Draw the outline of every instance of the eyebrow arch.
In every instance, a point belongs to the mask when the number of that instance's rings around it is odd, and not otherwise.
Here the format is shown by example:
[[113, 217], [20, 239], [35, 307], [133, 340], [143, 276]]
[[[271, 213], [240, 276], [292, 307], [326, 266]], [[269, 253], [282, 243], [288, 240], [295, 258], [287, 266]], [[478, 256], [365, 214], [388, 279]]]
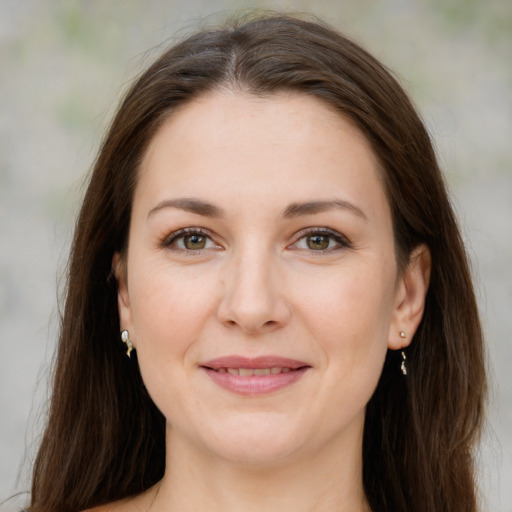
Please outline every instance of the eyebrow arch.
[[300, 216], [320, 213], [332, 209], [342, 209], [350, 212], [365, 220], [368, 220], [364, 212], [357, 206], [347, 201], [336, 199], [337, 200], [318, 201], [314, 201], [298, 203], [291, 203], [284, 211], [283, 217], [288, 218], [292, 218]]
[[166, 208], [174, 208], [179, 209], [207, 217], [216, 218], [224, 217], [224, 212], [218, 207], [205, 201], [199, 199], [184, 197], [186, 198], [168, 199], [162, 201], [149, 211], [148, 218], [159, 211]]

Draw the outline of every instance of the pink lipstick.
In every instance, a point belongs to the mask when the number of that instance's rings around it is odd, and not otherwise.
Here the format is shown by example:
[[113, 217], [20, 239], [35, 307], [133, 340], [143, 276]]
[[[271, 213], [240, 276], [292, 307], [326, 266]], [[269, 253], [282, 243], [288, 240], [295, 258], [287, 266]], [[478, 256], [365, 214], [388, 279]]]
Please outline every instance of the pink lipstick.
[[255, 396], [270, 393], [285, 387], [299, 380], [311, 366], [305, 362], [276, 356], [265, 356], [254, 358], [247, 358], [239, 356], [225, 356], [206, 362], [200, 366], [215, 383], [228, 390], [238, 394]]

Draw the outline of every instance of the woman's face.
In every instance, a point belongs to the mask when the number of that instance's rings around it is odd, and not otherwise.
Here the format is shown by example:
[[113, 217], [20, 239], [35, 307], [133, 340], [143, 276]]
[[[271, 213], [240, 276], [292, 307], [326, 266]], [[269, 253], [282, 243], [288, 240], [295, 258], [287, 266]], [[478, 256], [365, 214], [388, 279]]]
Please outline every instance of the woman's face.
[[339, 446], [360, 446], [365, 407], [378, 382], [387, 349], [404, 345], [397, 331], [413, 327], [404, 324], [403, 305], [408, 295], [406, 282], [397, 275], [391, 217], [376, 159], [364, 137], [352, 124], [314, 98], [298, 94], [277, 94], [265, 99], [242, 93], [214, 92], [193, 101], [169, 119], [155, 137], [143, 161], [134, 198], [127, 258], [118, 267], [121, 327], [128, 330], [137, 351], [142, 377], [151, 396], [168, 421], [168, 442], [206, 454], [240, 462], [257, 463], [305, 457]]

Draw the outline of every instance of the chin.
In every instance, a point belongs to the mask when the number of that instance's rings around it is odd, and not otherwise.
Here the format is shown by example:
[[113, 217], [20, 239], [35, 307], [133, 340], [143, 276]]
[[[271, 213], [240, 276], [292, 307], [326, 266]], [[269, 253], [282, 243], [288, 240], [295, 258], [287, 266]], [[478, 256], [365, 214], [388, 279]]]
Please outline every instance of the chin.
[[304, 429], [293, 428], [290, 421], [284, 422], [282, 415], [277, 422], [275, 418], [261, 417], [255, 418], [253, 414], [248, 417], [239, 417], [234, 421], [229, 422], [229, 425], [219, 425], [204, 441], [211, 451], [223, 459], [238, 464], [257, 467], [263, 465], [267, 466], [288, 460], [305, 449], [306, 440], [312, 436], [308, 436]]
[[218, 446], [214, 447], [219, 458], [224, 460], [233, 464], [256, 469], [265, 467], [278, 466], [282, 463], [291, 461], [300, 451], [301, 447], [295, 446], [290, 442], [278, 444], [274, 442], [265, 444], [261, 442], [251, 444], [250, 442], [232, 443], [228, 446]]

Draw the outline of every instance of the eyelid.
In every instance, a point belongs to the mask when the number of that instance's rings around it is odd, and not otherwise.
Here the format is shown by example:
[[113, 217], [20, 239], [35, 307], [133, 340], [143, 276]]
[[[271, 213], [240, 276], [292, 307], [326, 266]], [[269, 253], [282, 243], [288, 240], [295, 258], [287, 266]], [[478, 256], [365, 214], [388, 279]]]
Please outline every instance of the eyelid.
[[[164, 237], [161, 242], [161, 246], [167, 248], [172, 248], [172, 244], [177, 240], [188, 235], [198, 235], [203, 236], [207, 238], [213, 242], [217, 249], [221, 247], [219, 243], [215, 241], [215, 235], [209, 230], [205, 228], [199, 227], [188, 227], [186, 228], [182, 228], [175, 231]], [[196, 254], [209, 249], [203, 249], [195, 250], [189, 249], [187, 250], [175, 247], [173, 250], [183, 252], [192, 253], [196, 253]]]
[[[324, 253], [333, 251], [342, 248], [352, 248], [353, 246], [349, 239], [344, 235], [337, 231], [326, 227], [309, 227], [301, 230], [294, 235], [295, 241], [287, 247], [293, 249], [296, 244], [305, 237], [317, 234], [330, 237], [337, 242], [338, 246], [333, 248], [320, 251], [309, 250], [312, 252]], [[196, 235], [205, 236], [215, 244], [217, 250], [222, 247], [215, 239], [215, 234], [206, 228], [198, 227], [189, 227], [176, 230], [163, 238], [160, 246], [171, 249], [173, 242], [187, 235]], [[182, 252], [193, 253], [198, 253], [210, 249], [187, 250], [175, 247], [173, 250]], [[295, 248], [297, 251], [302, 249]]]
[[289, 247], [291, 248], [304, 238], [312, 235], [319, 234], [330, 237], [336, 241], [340, 246], [320, 251], [315, 251], [310, 249], [311, 252], [324, 253], [332, 251], [341, 248], [352, 248], [353, 246], [349, 239], [344, 235], [337, 231], [330, 228], [322, 227], [310, 227], [301, 230], [294, 235], [295, 241]]

